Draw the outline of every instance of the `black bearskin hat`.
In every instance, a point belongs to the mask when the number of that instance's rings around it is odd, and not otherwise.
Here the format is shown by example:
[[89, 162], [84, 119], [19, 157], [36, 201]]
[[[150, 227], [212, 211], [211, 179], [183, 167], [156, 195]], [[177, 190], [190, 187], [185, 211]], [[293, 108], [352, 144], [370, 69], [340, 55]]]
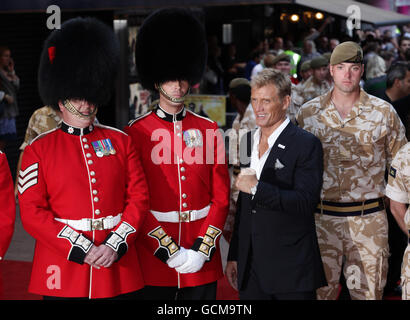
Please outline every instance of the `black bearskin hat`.
[[140, 29], [137, 38], [135, 51], [136, 61], [136, 65], [139, 79], [143, 87], [151, 90], [155, 89], [155, 84], [159, 84], [167, 81], [178, 80], [186, 80], [192, 85], [198, 83], [201, 79], [205, 69], [207, 58], [207, 42], [204, 28], [197, 18], [187, 9], [175, 8], [158, 9], [147, 17]]
[[61, 29], [54, 30], [46, 40], [41, 55], [38, 76], [38, 82], [39, 92], [44, 104], [52, 106], [58, 110], [58, 102], [67, 99], [79, 99], [84, 100], [98, 107], [106, 105], [109, 101], [114, 87], [116, 74], [119, 64], [119, 45], [118, 40], [111, 28], [95, 18], [75, 18], [67, 21], [61, 25]]

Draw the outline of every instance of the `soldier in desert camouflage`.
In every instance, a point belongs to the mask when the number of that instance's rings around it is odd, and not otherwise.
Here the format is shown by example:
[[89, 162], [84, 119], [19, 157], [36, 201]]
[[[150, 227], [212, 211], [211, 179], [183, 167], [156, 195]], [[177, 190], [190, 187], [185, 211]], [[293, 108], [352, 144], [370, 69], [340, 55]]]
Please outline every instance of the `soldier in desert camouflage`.
[[[56, 110], [49, 106], [44, 106], [34, 111], [34, 112], [30, 118], [28, 124], [23, 142], [19, 148], [21, 152], [19, 158], [17, 166], [17, 177], [20, 170], [23, 152], [26, 146], [30, 144], [32, 140], [39, 135], [55, 128], [62, 120], [61, 116], [61, 112]], [[15, 186], [15, 195], [17, 195], [17, 180]]]
[[300, 126], [316, 135], [322, 142], [324, 154], [324, 172], [320, 203], [317, 209], [316, 220], [316, 227], [322, 258], [325, 268], [328, 286], [317, 290], [318, 299], [336, 299], [338, 295], [340, 273], [344, 261], [344, 273], [352, 299], [381, 299], [386, 281], [389, 251], [388, 244], [388, 224], [383, 199], [385, 191], [385, 171], [390, 165], [395, 154], [406, 142], [405, 129], [397, 114], [389, 103], [368, 94], [360, 88], [359, 83], [364, 70], [362, 49], [355, 42], [344, 42], [337, 46], [333, 52], [330, 61], [330, 71], [335, 85], [331, 91], [308, 102], [301, 107], [297, 116], [297, 120]]
[[[408, 143], [402, 147], [396, 155], [389, 170], [388, 183], [386, 190], [386, 194], [390, 199], [390, 209], [398, 224], [405, 234], [409, 237], [410, 227], [410, 210], [408, 206], [410, 202], [410, 143]], [[402, 300], [410, 300], [410, 238], [409, 243], [404, 253], [401, 276], [402, 296]]]
[[235, 183], [237, 177], [240, 172], [240, 149], [242, 137], [246, 136], [246, 133], [256, 128], [255, 114], [250, 103], [251, 91], [250, 82], [244, 78], [234, 78], [229, 85], [229, 94], [231, 103], [239, 113], [234, 120], [232, 125], [232, 129], [229, 133], [229, 163], [232, 167], [231, 188], [229, 213], [226, 220], [223, 234], [225, 239], [229, 242], [232, 234], [236, 209], [236, 204], [239, 193]]
[[303, 85], [296, 87], [296, 92], [295, 101], [296, 105], [300, 106], [309, 101], [319, 96], [324, 94], [332, 88], [326, 80], [328, 73], [328, 61], [324, 56], [320, 56], [315, 58], [310, 61], [310, 66], [312, 70], [312, 75], [308, 79], [304, 81]]

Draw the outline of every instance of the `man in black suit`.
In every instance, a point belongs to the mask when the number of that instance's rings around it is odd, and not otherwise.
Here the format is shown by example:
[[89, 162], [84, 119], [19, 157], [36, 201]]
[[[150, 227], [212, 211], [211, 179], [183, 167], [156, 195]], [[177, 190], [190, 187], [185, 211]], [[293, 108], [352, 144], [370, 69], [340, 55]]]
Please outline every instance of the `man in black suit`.
[[273, 69], [263, 69], [251, 82], [251, 102], [256, 118], [257, 129], [249, 141], [253, 140], [250, 168], [243, 169], [237, 180], [237, 186], [240, 191], [234, 229], [228, 256], [226, 275], [231, 285], [239, 291], [240, 299], [277, 300], [297, 300], [301, 299], [312, 300], [316, 299], [315, 289], [326, 285], [326, 281], [315, 230], [314, 211], [319, 199], [322, 182], [323, 167], [322, 148], [320, 141], [313, 135], [293, 125], [286, 116], [286, 110], [290, 103], [291, 83], [288, 77]]

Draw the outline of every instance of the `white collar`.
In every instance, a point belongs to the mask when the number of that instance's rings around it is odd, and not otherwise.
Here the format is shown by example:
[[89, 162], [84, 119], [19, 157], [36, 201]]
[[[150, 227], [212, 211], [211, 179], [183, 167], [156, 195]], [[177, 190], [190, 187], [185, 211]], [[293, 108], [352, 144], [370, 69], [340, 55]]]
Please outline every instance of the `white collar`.
[[[280, 126], [274, 130], [270, 136], [269, 135], [268, 141], [269, 149], [272, 148], [280, 134], [281, 134], [286, 127], [290, 121], [288, 117], [286, 117], [286, 118]], [[260, 140], [261, 131], [260, 127], [258, 127], [254, 135], [254, 148], [257, 148], [259, 144]]]

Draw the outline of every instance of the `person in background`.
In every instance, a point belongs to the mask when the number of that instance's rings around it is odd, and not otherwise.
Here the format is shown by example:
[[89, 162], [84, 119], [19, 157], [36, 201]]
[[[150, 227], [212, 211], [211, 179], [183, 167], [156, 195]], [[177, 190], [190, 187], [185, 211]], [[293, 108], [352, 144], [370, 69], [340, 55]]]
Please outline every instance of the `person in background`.
[[270, 53], [267, 53], [259, 64], [254, 67], [251, 74], [251, 79], [261, 71], [265, 68], [273, 68], [275, 64], [275, 60], [276, 56]]
[[303, 86], [297, 88], [296, 96], [295, 101], [299, 107], [305, 103], [329, 91], [331, 88], [327, 80], [327, 76], [329, 71], [328, 60], [321, 56], [315, 58], [310, 61], [310, 66], [312, 69], [312, 76], [306, 80]]
[[409, 116], [410, 94], [410, 62], [398, 62], [390, 67], [387, 73], [386, 78], [386, 89], [381, 97], [384, 100], [392, 104], [399, 116], [406, 129], [406, 135], [408, 140], [410, 137], [410, 120]]
[[384, 92], [386, 88], [386, 65], [384, 59], [378, 55], [374, 55], [369, 58], [366, 68], [366, 80], [363, 87], [367, 93], [383, 99]]
[[[25, 135], [24, 140], [20, 147], [20, 154], [17, 166], [17, 177], [21, 167], [21, 162], [23, 154], [24, 148], [28, 145], [39, 135], [55, 128], [62, 120], [61, 112], [49, 106], [43, 106], [35, 111], [30, 118], [28, 124]], [[18, 182], [16, 179], [15, 188], [15, 195], [17, 196], [18, 192], [17, 188], [18, 186]]]
[[4, 151], [7, 143], [16, 139], [17, 136], [16, 123], [15, 119], [19, 112], [17, 101], [17, 92], [20, 86], [20, 80], [15, 71], [14, 66], [14, 61], [11, 56], [11, 52], [9, 48], [4, 46], [0, 46], [0, 99], [3, 103], [3, 111], [0, 115], [0, 150]]
[[232, 234], [236, 209], [236, 205], [238, 197], [239, 191], [236, 187], [235, 182], [241, 168], [240, 158], [241, 152], [246, 152], [241, 149], [245, 147], [243, 143], [242, 139], [247, 132], [256, 128], [255, 116], [250, 101], [251, 89], [249, 81], [244, 78], [236, 78], [231, 81], [229, 87], [229, 96], [231, 103], [237, 111], [238, 113], [232, 125], [232, 129], [229, 133], [229, 164], [232, 169], [230, 204], [228, 216], [225, 224], [223, 236], [229, 242]]
[[410, 50], [410, 37], [406, 36], [404, 36], [400, 38], [399, 43], [398, 55], [394, 61], [391, 63], [393, 64], [399, 61], [408, 61], [408, 59], [406, 55], [406, 52], [409, 48]]
[[300, 72], [301, 80], [296, 87], [298, 88], [302, 87], [302, 86], [306, 81], [309, 78], [313, 75], [313, 71], [310, 63], [312, 62], [309, 59], [302, 64], [300, 68]]

